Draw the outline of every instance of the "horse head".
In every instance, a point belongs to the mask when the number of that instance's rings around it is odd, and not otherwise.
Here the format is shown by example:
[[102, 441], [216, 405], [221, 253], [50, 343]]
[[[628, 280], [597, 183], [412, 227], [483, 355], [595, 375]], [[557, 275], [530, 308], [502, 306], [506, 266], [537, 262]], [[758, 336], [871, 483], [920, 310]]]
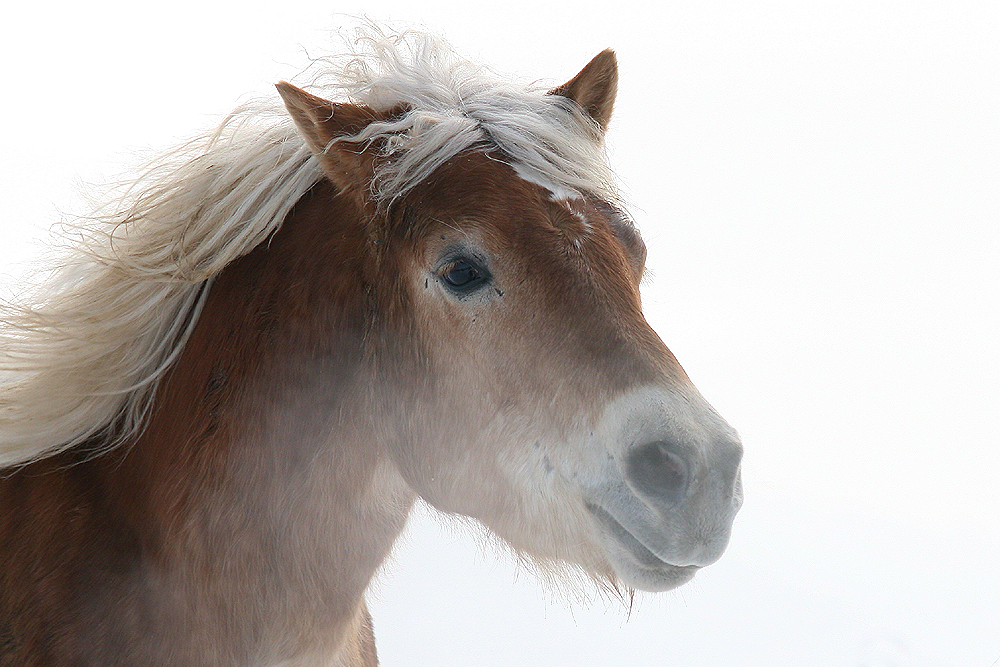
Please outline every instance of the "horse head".
[[[283, 82], [278, 88], [295, 123], [340, 196], [350, 201], [365, 227], [368, 344], [378, 435], [399, 474], [418, 495], [441, 511], [476, 518], [519, 552], [541, 563], [572, 562], [594, 577], [646, 590], [672, 589], [720, 557], [728, 542], [732, 521], [742, 502], [739, 437], [698, 392], [683, 369], [643, 317], [639, 285], [645, 269], [645, 245], [613, 190], [594, 172], [573, 173], [540, 148], [495, 138], [502, 132], [475, 108], [451, 129], [405, 104], [384, 108], [328, 101]], [[599, 154], [616, 95], [617, 65], [613, 52], [605, 50], [569, 82], [550, 91], [542, 106], [558, 124], [577, 146], [567, 156]], [[459, 136], [479, 132], [463, 149], [443, 154], [432, 170], [407, 178], [402, 161], [427, 158], [443, 141], [435, 135]]]

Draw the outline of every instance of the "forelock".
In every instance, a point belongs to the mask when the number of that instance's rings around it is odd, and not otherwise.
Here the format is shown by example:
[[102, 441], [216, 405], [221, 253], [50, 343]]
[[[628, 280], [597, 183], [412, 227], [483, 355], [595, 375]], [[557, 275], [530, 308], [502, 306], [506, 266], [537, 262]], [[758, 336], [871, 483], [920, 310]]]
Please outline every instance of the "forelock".
[[363, 25], [346, 38], [345, 54], [312, 61], [312, 87], [323, 97], [369, 106], [377, 111], [402, 110], [392, 120], [373, 123], [358, 134], [340, 140], [367, 145], [378, 151], [381, 157], [371, 193], [382, 204], [406, 193], [450, 158], [467, 149], [494, 150], [522, 173], [571, 191], [590, 193], [608, 201], [617, 201], [615, 181], [606, 159], [600, 127], [574, 102], [536, 84], [519, 84], [457, 54], [445, 40], [431, 34], [409, 31], [390, 33], [375, 25]]

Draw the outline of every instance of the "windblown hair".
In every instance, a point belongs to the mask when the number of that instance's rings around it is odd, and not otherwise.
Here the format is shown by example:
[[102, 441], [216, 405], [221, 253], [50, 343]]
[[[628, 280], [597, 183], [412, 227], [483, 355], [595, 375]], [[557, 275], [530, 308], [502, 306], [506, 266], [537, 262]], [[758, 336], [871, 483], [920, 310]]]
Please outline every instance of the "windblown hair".
[[[249, 103], [230, 114], [217, 129], [156, 159], [138, 179], [114, 195], [94, 215], [66, 225], [75, 241], [55, 275], [18, 304], [0, 304], [0, 467], [26, 462], [90, 441], [101, 451], [133, 438], [141, 428], [160, 378], [177, 356], [194, 326], [215, 274], [274, 234], [294, 204], [322, 177], [320, 167], [279, 102]], [[358, 28], [344, 55], [314, 60], [310, 66], [312, 92], [331, 99], [365, 105], [379, 111], [401, 108], [407, 111], [391, 122], [376, 122], [344, 141], [378, 147], [383, 159], [371, 185], [372, 200], [383, 205], [403, 195], [449, 159], [467, 149], [493, 150], [528, 177], [568, 190], [617, 200], [613, 177], [606, 162], [599, 128], [574, 102], [535, 86], [514, 86], [483, 67], [457, 56], [443, 40], [420, 32], [390, 34], [373, 24]]]

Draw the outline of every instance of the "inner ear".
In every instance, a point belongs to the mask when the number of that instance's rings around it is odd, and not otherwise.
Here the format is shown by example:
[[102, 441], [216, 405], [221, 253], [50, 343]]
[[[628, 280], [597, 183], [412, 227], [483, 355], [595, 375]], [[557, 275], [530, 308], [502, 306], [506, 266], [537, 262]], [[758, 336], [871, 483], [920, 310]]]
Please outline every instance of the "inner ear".
[[327, 177], [341, 190], [368, 193], [374, 173], [374, 163], [371, 155], [366, 154], [363, 145], [337, 140], [357, 136], [372, 122], [384, 119], [384, 115], [362, 105], [334, 103], [316, 96], [286, 82], [279, 82], [276, 87], [306, 144], [319, 160]]
[[613, 50], [607, 48], [595, 57], [572, 79], [566, 83], [551, 90], [549, 94], [559, 95], [575, 101], [602, 129], [606, 130], [611, 117], [617, 92], [618, 78], [617, 58]]
[[296, 125], [312, 151], [318, 155], [326, 153], [333, 141], [338, 138], [356, 135], [372, 122], [380, 119], [380, 115], [368, 107], [351, 104], [334, 103], [307, 92], [282, 80], [276, 87]]

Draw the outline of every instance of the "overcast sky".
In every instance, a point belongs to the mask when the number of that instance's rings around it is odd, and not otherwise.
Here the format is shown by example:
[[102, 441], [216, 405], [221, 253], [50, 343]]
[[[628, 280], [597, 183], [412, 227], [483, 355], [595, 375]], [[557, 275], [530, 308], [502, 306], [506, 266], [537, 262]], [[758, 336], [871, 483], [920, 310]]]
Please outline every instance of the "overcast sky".
[[346, 21], [332, 11], [417, 23], [445, 34], [460, 51], [527, 80], [565, 81], [605, 46], [617, 49], [621, 70], [620, 96], [609, 134], [609, 152], [650, 250], [646, 315], [706, 397], [744, 435], [747, 498], [726, 557], [675, 593], [639, 596], [631, 612], [589, 594], [550, 591], [460, 529], [419, 514], [370, 598], [383, 665], [803, 665], [992, 667], [1000, 663], [1000, 443], [996, 423], [1000, 397], [1000, 3], [990, 2], [672, 2], [440, 4], [425, 10], [415, 2], [286, 2], [273, 4], [184, 2], [142, 7], [135, 3], [30, 3], [7, 12], [1, 41], [0, 272], [9, 286], [61, 210], [79, 210], [76, 183], [112, 177], [146, 148], [163, 148], [212, 123], [246, 97], [298, 72], [309, 53], [323, 53], [327, 31]]

